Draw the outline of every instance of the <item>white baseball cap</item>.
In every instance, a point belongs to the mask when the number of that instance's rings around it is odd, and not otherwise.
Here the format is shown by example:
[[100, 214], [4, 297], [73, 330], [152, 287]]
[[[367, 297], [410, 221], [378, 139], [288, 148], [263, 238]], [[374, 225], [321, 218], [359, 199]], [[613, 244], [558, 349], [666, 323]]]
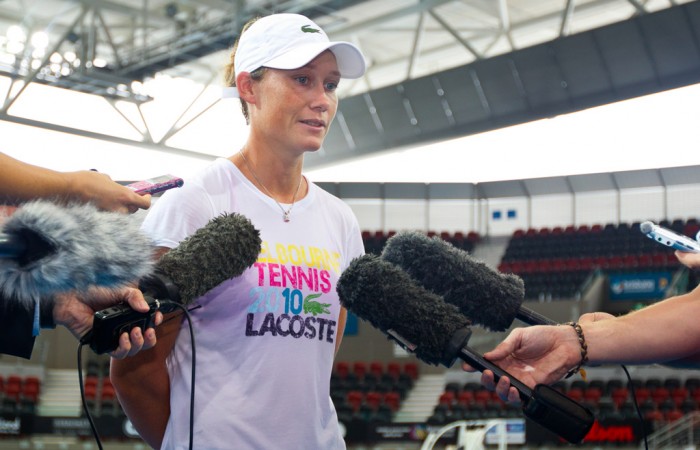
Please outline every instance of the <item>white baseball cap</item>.
[[[325, 32], [315, 23], [304, 15], [283, 13], [266, 16], [256, 21], [240, 36], [236, 52], [234, 65], [235, 73], [252, 72], [261, 67], [267, 67], [275, 69], [295, 69], [306, 65], [324, 51], [329, 50], [335, 55], [341, 77], [348, 78], [359, 78], [365, 73], [366, 63], [361, 51], [352, 43], [340, 41], [331, 42]], [[224, 97], [238, 97], [237, 87], [224, 88]]]

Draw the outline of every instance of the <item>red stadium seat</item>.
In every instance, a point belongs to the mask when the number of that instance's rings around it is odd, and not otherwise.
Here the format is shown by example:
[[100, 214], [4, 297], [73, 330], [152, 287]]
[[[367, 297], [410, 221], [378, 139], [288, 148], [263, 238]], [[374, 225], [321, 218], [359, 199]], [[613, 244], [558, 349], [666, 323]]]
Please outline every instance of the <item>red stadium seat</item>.
[[474, 392], [474, 401], [475, 403], [479, 403], [485, 405], [492, 401], [492, 395], [490, 391], [484, 389], [480, 389]]
[[450, 405], [451, 405], [456, 402], [456, 399], [454, 393], [450, 391], [446, 391], [441, 393], [439, 397], [439, 404]]
[[352, 368], [353, 372], [357, 377], [359, 379], [363, 379], [365, 376], [367, 372], [367, 364], [364, 362], [360, 361], [355, 361], [357, 362], [354, 362]]
[[408, 362], [404, 364], [404, 370], [402, 370], [414, 380], [418, 379], [418, 365], [412, 362]]
[[364, 401], [364, 394], [360, 391], [355, 390], [347, 392], [346, 399], [347, 404], [351, 406], [353, 410], [353, 412], [357, 412], [360, 408]]
[[383, 403], [391, 408], [391, 410], [395, 412], [399, 409], [401, 401], [400, 393], [393, 391], [389, 391], [384, 394], [383, 399]]
[[472, 404], [475, 400], [475, 396], [473, 391], [467, 390], [462, 390], [464, 391], [460, 391], [457, 395], [457, 402], [464, 405], [468, 405]]
[[373, 375], [378, 379], [384, 374], [384, 366], [382, 362], [380, 361], [372, 361], [370, 364], [369, 368], [369, 372]]
[[401, 366], [399, 363], [395, 362], [390, 362], [388, 363], [387, 364], [387, 373], [392, 376], [393, 380], [398, 380], [399, 377], [402, 372]]
[[341, 379], [345, 379], [350, 371], [350, 367], [348, 363], [346, 362], [338, 362], [335, 369], [336, 373]]
[[374, 411], [378, 410], [379, 406], [383, 401], [383, 395], [378, 392], [374, 391], [370, 391], [365, 394], [365, 404], [369, 406]]

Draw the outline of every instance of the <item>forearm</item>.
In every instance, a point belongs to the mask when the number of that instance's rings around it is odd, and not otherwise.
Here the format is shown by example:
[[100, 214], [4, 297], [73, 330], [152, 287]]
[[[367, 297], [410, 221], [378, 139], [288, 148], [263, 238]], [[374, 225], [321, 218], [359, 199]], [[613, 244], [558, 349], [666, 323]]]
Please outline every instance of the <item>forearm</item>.
[[613, 363], [640, 364], [680, 362], [691, 363], [700, 343], [700, 329], [694, 321], [700, 313], [700, 291], [696, 290], [690, 293], [668, 299], [638, 311], [614, 319], [582, 324], [588, 347], [589, 365]]
[[180, 321], [176, 318], [165, 323], [157, 329], [158, 344], [149, 350], [145, 350], [134, 356], [121, 360], [111, 359], [110, 377], [117, 393], [117, 397], [124, 411], [142, 438], [154, 448], [159, 448], [169, 419], [170, 411], [170, 386], [168, 373], [166, 365], [166, 359], [173, 347], [178, 333]]
[[17, 204], [30, 199], [47, 197], [72, 195], [76, 187], [71, 184], [70, 175], [21, 162], [6, 155], [0, 153], [0, 179], [4, 180], [0, 188], [0, 202], [8, 204]]
[[343, 337], [347, 319], [347, 312], [345, 308], [341, 306], [341, 310], [339, 314], [338, 323], [337, 333], [335, 345], [335, 351], [334, 355], [337, 355]]

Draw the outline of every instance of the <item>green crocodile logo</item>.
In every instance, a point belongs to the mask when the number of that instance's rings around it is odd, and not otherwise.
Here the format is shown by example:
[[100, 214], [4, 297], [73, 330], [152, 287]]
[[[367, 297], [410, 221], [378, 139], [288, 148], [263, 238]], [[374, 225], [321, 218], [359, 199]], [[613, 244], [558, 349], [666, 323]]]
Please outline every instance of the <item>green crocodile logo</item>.
[[320, 30], [312, 27], [313, 26], [307, 25], [305, 25], [301, 27], [301, 31], [305, 33], [320, 33]]
[[312, 300], [321, 296], [321, 294], [310, 294], [304, 299], [303, 304], [303, 310], [305, 314], [311, 313], [314, 317], [320, 314], [330, 314], [328, 308], [331, 304], [322, 303]]

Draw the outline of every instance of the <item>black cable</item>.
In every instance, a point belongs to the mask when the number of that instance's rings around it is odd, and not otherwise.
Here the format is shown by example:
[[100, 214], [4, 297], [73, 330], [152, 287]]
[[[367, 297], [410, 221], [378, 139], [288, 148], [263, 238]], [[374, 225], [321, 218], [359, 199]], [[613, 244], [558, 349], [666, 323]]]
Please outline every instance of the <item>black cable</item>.
[[196, 373], [195, 369], [196, 365], [196, 350], [194, 330], [191, 317], [188, 310], [185, 306], [175, 302], [165, 301], [164, 300], [163, 305], [170, 304], [182, 310], [188, 322], [190, 333], [192, 353], [191, 385], [190, 400], [189, 434], [189, 450], [193, 450], [194, 419], [195, 389], [195, 385]]
[[80, 390], [82, 403], [84, 410], [86, 416], [88, 420], [94, 437], [98, 447], [101, 450], [103, 449], [101, 441], [97, 430], [88, 407], [84, 390], [84, 386], [82, 370], [82, 348], [86, 343], [80, 342], [78, 346], [77, 355], [78, 373]]
[[630, 374], [627, 369], [625, 365], [621, 365], [627, 377], [631, 395], [635, 408], [641, 423], [642, 431], [644, 439], [645, 450], [648, 450], [648, 443], [647, 432], [644, 419], [637, 401], [635, 388]]
[[[188, 309], [185, 306], [175, 302], [167, 301], [163, 301], [160, 305], [175, 307], [182, 310], [188, 322], [190, 333], [192, 353], [191, 387], [190, 398], [189, 435], [189, 450], [193, 450], [194, 420], [195, 387], [196, 373], [196, 348], [194, 331], [191, 316]], [[99, 450], [103, 450], [102, 443], [88, 407], [84, 390], [84, 385], [82, 371], [82, 347], [88, 343], [89, 339], [86, 334], [81, 340], [78, 347], [77, 360], [81, 399], [85, 413], [90, 425]], [[199, 306], [195, 306], [191, 310], [199, 308]], [[172, 317], [164, 321], [172, 320]], [[166, 310], [169, 308], [162, 308]]]

